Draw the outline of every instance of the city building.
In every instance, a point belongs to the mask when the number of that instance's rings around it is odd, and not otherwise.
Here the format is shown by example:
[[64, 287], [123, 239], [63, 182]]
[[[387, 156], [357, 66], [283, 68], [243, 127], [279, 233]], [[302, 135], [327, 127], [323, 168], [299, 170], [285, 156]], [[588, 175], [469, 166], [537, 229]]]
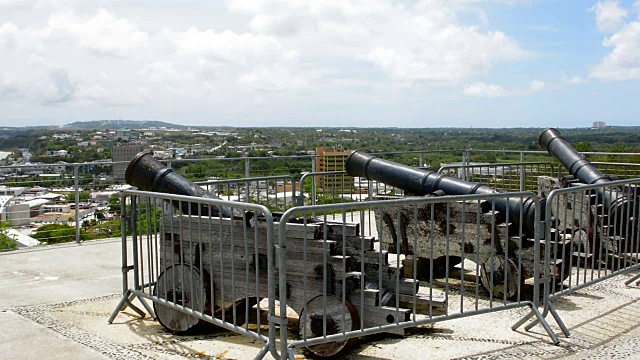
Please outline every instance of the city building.
[[[347, 157], [351, 154], [352, 150], [344, 150], [333, 148], [318, 147], [316, 150], [316, 172], [324, 172], [345, 171], [345, 165]], [[317, 186], [325, 190], [332, 189], [353, 189], [353, 180], [350, 176], [341, 174], [339, 175], [329, 175], [319, 176]]]
[[[135, 156], [137, 154], [143, 150], [143, 147], [139, 144], [128, 144], [126, 145], [112, 146], [112, 158], [115, 163], [113, 165], [113, 171], [114, 177], [118, 180], [124, 180], [125, 172], [129, 161], [131, 161]], [[126, 161], [127, 163], [121, 163]]]
[[0, 151], [0, 165], [5, 165], [9, 164], [9, 162], [13, 154], [12, 152]]
[[5, 196], [16, 197], [20, 195], [26, 191], [27, 189], [24, 187], [12, 187], [4, 185], [0, 186], [0, 196]]
[[592, 128], [597, 129], [605, 128], [606, 127], [606, 123], [602, 121], [597, 121], [592, 123]]

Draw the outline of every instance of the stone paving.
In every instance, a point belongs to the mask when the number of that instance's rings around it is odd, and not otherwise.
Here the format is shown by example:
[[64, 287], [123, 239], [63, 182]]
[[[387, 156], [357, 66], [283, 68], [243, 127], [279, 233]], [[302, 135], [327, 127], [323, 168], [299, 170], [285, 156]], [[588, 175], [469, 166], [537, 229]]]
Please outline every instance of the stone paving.
[[[110, 326], [107, 319], [119, 301], [121, 292], [120, 265], [121, 244], [118, 240], [75, 244], [0, 254], [0, 359], [177, 359], [184, 358], [207, 359], [250, 359], [259, 352], [262, 344], [240, 335], [211, 327], [200, 333], [187, 336], [177, 336], [167, 332], [156, 322], [147, 317], [142, 319], [130, 309], [120, 313]], [[550, 315], [548, 321], [561, 340], [560, 346], [553, 345], [540, 325], [527, 332], [523, 330], [511, 331], [510, 326], [525, 313], [527, 309], [518, 309], [442, 322], [410, 330], [407, 336], [380, 334], [362, 338], [346, 358], [353, 359], [532, 359], [639, 359], [638, 348], [640, 341], [640, 288], [624, 286], [624, 281], [634, 274], [628, 274], [596, 284], [589, 288], [557, 300], [554, 304], [573, 336], [564, 339]], [[301, 359], [310, 355], [300, 350], [296, 356]]]

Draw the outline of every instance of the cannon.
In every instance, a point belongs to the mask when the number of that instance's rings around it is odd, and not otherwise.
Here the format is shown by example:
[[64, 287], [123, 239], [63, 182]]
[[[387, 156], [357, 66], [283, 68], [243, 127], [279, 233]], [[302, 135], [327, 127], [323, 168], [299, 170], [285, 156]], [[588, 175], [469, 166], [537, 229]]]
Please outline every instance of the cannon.
[[[549, 128], [542, 132], [539, 138], [539, 143], [542, 148], [546, 150], [564, 166], [569, 171], [570, 176], [585, 184], [605, 184], [612, 181], [611, 177], [603, 174], [588, 160], [579, 153], [562, 137], [557, 129]], [[616, 226], [631, 222], [637, 226], [638, 219], [633, 217], [630, 213], [635, 208], [633, 199], [621, 188], [617, 186], [612, 186], [605, 188], [596, 188], [597, 202], [603, 205], [606, 211], [610, 213], [609, 217]]]
[[[255, 216], [254, 221], [246, 221], [247, 213], [234, 217], [227, 208], [206, 207], [196, 199], [216, 197], [155, 160], [149, 152], [137, 154], [126, 169], [126, 182], [145, 191], [196, 196], [192, 201], [170, 201], [181, 212], [163, 211], [155, 227], [146, 231], [158, 238], [157, 247], [150, 242], [140, 242], [148, 247], [142, 250], [158, 265], [158, 274], [149, 273], [148, 278], [153, 285], [154, 311], [161, 325], [173, 333], [184, 333], [203, 326], [200, 314], [204, 314], [234, 325], [266, 323], [257, 314], [261, 300], [269, 297], [269, 270], [276, 280], [284, 270], [287, 275], [286, 291], [280, 291], [278, 282], [274, 291], [276, 300], [285, 292], [287, 305], [299, 314], [298, 330], [301, 338], [308, 339], [345, 331], [358, 330], [362, 323], [365, 327], [383, 326], [396, 321], [408, 321], [414, 309], [419, 314], [445, 313], [447, 305], [447, 296], [419, 292], [421, 282], [405, 275], [401, 264], [392, 263], [387, 252], [377, 249], [375, 237], [361, 235], [359, 223], [312, 218], [288, 219], [285, 228], [287, 255], [286, 269], [268, 265], [269, 244], [267, 224], [261, 217]], [[307, 347], [311, 352], [323, 357], [337, 357], [353, 345], [355, 338]], [[275, 223], [271, 233], [278, 234], [280, 224]], [[175, 310], [175, 306], [186, 308], [187, 312]]]
[[558, 187], [583, 184], [590, 185], [606, 185], [584, 193], [581, 202], [590, 206], [575, 210], [577, 201], [560, 195], [552, 207], [554, 218], [558, 220], [560, 234], [564, 236], [569, 235], [574, 243], [575, 248], [587, 256], [591, 256], [600, 249], [604, 252], [616, 254], [622, 252], [638, 252], [637, 245], [633, 239], [638, 225], [638, 208], [637, 191], [633, 191], [629, 188], [615, 185], [605, 186], [613, 180], [610, 176], [604, 174], [578, 152], [563, 138], [558, 130], [554, 128], [548, 128], [542, 132], [539, 138], [539, 145], [546, 150], [568, 170], [569, 175], [564, 177]]
[[[542, 239], [544, 231], [536, 235], [536, 222], [543, 218], [545, 214], [536, 214], [536, 199], [532, 197], [505, 197], [482, 202], [438, 204], [433, 212], [427, 207], [418, 210], [416, 224], [412, 209], [405, 208], [400, 211], [404, 214], [396, 223], [391, 222], [393, 210], [376, 212], [377, 223], [382, 225], [382, 229], [378, 229], [382, 241], [391, 253], [400, 253], [438, 264], [441, 259], [445, 259], [450, 267], [457, 265], [452, 254], [465, 254], [466, 258], [480, 264], [479, 275], [485, 289], [496, 298], [510, 298], [515, 296], [526, 278], [533, 277], [535, 270], [534, 241], [538, 241], [542, 247], [551, 246], [554, 251], [561, 251], [566, 242], [546, 244]], [[447, 195], [493, 194], [499, 191], [483, 184], [468, 182], [449, 176], [380, 159], [360, 151], [354, 151], [346, 160], [345, 169], [350, 176], [361, 177], [391, 185], [417, 196], [429, 195], [442, 191]], [[414, 228], [418, 230], [420, 238], [414, 250], [406, 234]], [[551, 276], [559, 276], [563, 265], [561, 261], [551, 265]], [[446, 229], [428, 228], [430, 223], [450, 225]], [[418, 273], [425, 273], [426, 264], [418, 268]], [[395, 243], [401, 243], [401, 249], [397, 249]], [[489, 274], [493, 274], [493, 278], [489, 280]], [[540, 212], [545, 211], [542, 204]]]
[[[498, 191], [486, 185], [464, 181], [453, 177], [400, 164], [378, 158], [360, 151], [354, 151], [346, 160], [345, 169], [350, 176], [361, 177], [382, 182], [399, 188], [419, 196], [431, 194], [437, 191], [441, 191], [448, 195], [489, 194], [497, 193]], [[492, 201], [496, 210], [505, 215], [509, 211], [511, 221], [517, 225], [522, 225], [524, 234], [531, 238], [535, 238], [535, 201], [531, 198], [506, 198]], [[544, 213], [539, 217], [544, 219]], [[524, 220], [519, 224], [521, 218]]]
[[[165, 166], [153, 157], [152, 153], [143, 151], [137, 154], [131, 161], [127, 167], [125, 174], [125, 181], [129, 184], [136, 187], [141, 190], [146, 191], [208, 198], [215, 199], [221, 199], [203, 188], [178, 174], [175, 170]], [[206, 203], [201, 206], [195, 203], [183, 202], [172, 201], [173, 205], [181, 210], [184, 214], [189, 214], [207, 216], [207, 215], [218, 216], [219, 212], [222, 217], [230, 217], [231, 213], [229, 209], [224, 208], [220, 209], [216, 207], [210, 209]]]

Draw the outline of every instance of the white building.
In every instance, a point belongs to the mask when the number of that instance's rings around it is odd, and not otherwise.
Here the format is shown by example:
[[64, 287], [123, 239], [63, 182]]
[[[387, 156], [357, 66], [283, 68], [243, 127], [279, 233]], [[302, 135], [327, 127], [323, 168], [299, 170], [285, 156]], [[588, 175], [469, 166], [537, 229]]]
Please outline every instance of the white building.
[[24, 187], [8, 187], [3, 185], [1, 186], [0, 187], [0, 196], [7, 196], [16, 197], [22, 194], [27, 189]]

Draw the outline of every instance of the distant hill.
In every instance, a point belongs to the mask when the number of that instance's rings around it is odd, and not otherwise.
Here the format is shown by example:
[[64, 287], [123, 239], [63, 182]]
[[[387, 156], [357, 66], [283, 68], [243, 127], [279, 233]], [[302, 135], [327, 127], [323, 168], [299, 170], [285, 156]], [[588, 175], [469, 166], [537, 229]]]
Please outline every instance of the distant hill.
[[161, 121], [152, 121], [116, 120], [96, 120], [92, 121], [80, 121], [71, 123], [63, 126], [63, 128], [76, 129], [112, 129], [127, 128], [131, 129], [152, 128], [159, 128], [164, 127], [168, 128], [181, 129], [187, 128], [187, 126], [174, 124]]

